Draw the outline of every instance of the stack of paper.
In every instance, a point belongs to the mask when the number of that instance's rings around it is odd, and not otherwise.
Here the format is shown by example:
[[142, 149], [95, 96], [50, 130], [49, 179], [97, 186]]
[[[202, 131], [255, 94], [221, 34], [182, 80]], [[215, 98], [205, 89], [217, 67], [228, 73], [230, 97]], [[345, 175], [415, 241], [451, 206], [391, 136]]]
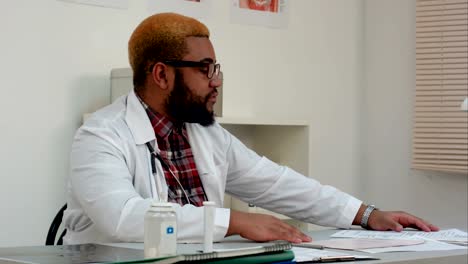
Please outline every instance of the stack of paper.
[[363, 255], [345, 254], [338, 252], [308, 248], [305, 248], [293, 246], [292, 250], [295, 257], [293, 261], [296, 263], [300, 263], [307, 262], [305, 263], [316, 262], [328, 262], [345, 261], [362, 260], [366, 260], [379, 259], [372, 257]]
[[[393, 231], [375, 231], [353, 230], [341, 230], [330, 237], [339, 238], [366, 239], [374, 239], [391, 241], [396, 240], [419, 241], [423, 240], [425, 243], [416, 243], [412, 245], [406, 245], [386, 247], [388, 246], [360, 249], [354, 249], [370, 253], [390, 252], [399, 251], [430, 251], [445, 250], [466, 249], [467, 241], [467, 233], [456, 229], [450, 229], [448, 230], [443, 230], [436, 232], [410, 231], [395, 232]], [[445, 242], [447, 242], [453, 243], [451, 244]]]
[[332, 237], [361, 238], [366, 238], [389, 239], [414, 239], [425, 238], [445, 242], [464, 245], [466, 246], [468, 243], [468, 233], [457, 229], [449, 229], [447, 230], [441, 230], [437, 232], [411, 231], [403, 231], [399, 232], [389, 231], [374, 231], [352, 230], [343, 230], [336, 233], [331, 236]]
[[302, 243], [296, 246], [303, 247], [308, 247], [309, 245], [312, 247], [317, 246], [321, 246], [324, 248], [340, 249], [349, 250], [362, 250], [374, 248], [397, 247], [404, 246], [408, 246], [413, 245], [422, 244], [426, 241], [422, 239], [417, 240], [415, 239], [410, 240], [392, 239], [377, 239], [355, 238], [348, 239], [335, 239], [323, 240], [305, 243]]

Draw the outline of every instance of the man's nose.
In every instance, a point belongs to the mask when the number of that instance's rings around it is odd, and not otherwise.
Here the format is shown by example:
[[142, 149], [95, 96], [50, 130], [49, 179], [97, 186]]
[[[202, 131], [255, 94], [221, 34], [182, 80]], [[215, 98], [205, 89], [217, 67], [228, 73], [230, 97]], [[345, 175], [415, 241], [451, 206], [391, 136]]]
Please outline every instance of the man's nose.
[[219, 75], [213, 77], [210, 81], [210, 86], [214, 88], [216, 88], [220, 87], [223, 83], [223, 73], [221, 72], [220, 71]]

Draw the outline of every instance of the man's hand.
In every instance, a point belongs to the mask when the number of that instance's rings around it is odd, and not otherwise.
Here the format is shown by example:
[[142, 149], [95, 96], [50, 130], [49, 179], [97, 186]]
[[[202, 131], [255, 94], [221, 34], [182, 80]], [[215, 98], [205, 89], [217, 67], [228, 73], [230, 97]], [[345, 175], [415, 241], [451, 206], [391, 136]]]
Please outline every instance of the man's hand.
[[245, 238], [259, 242], [263, 242], [277, 240], [285, 240], [293, 243], [310, 242], [311, 238], [306, 235], [296, 228], [285, 223], [273, 216], [261, 214], [247, 213], [231, 210], [229, 227], [226, 236], [238, 234]]
[[382, 231], [391, 230], [400, 232], [404, 228], [409, 227], [417, 229], [428, 232], [434, 231], [438, 231], [440, 229], [436, 226], [431, 224], [424, 220], [412, 215], [405, 212], [382, 211], [378, 210], [374, 210], [371, 214], [368, 221], [368, 225], [371, 229], [376, 230]]
[[[370, 215], [368, 219], [367, 225], [370, 229], [374, 230], [383, 231], [391, 230], [399, 232], [404, 228], [408, 227], [417, 229], [428, 232], [433, 231], [437, 231], [440, 229], [436, 226], [431, 224], [424, 220], [412, 215], [405, 212], [401, 212], [374, 210]], [[362, 204], [353, 222], [354, 225], [360, 225], [363, 214], [367, 206]]]

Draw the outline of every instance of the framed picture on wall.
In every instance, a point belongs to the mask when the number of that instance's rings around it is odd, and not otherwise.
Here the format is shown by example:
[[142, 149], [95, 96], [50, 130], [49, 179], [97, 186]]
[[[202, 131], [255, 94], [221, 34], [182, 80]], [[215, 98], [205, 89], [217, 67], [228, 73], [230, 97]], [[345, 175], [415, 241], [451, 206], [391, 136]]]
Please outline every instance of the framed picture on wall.
[[130, 0], [59, 0], [57, 1], [69, 2], [78, 4], [91, 5], [105, 7], [118, 8], [123, 9], [127, 9], [128, 7], [128, 1]]
[[257, 25], [275, 28], [286, 28], [288, 21], [288, 0], [231, 0], [231, 8], [230, 12], [231, 22], [234, 23], [244, 24]]
[[148, 0], [148, 10], [151, 14], [167, 12], [173, 12], [196, 18], [205, 18], [209, 16], [211, 11], [211, 0]]

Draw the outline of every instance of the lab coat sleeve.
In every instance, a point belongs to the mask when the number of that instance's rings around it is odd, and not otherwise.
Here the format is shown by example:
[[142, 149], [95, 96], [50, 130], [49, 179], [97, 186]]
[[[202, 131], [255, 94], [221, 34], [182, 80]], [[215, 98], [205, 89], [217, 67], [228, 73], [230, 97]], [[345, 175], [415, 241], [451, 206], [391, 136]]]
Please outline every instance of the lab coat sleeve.
[[[71, 154], [71, 174], [70, 178], [73, 194], [85, 213], [91, 220], [93, 225], [112, 242], [143, 242], [144, 216], [152, 201], [151, 197], [144, 198], [138, 193], [133, 185], [133, 177], [131, 173], [135, 160], [129, 157], [138, 157], [136, 153], [132, 153], [127, 143], [112, 127], [106, 127], [102, 125], [95, 127], [85, 125], [77, 132]], [[189, 205], [183, 206], [173, 204], [177, 214], [178, 232], [178, 241], [200, 242], [203, 238], [203, 208]], [[228, 209], [217, 208], [215, 214], [215, 220], [214, 241], [221, 240], [226, 233], [230, 217]], [[87, 228], [79, 225], [78, 219], [68, 226], [74, 231]]]
[[345, 228], [349, 228], [362, 202], [354, 197], [331, 186], [322, 185], [317, 181], [301, 174], [285, 166], [281, 166], [269, 160], [265, 157], [261, 157], [249, 149], [233, 136], [230, 136], [230, 146], [227, 152], [227, 159], [229, 163], [229, 168], [226, 188], [227, 192], [248, 203], [307, 222], [321, 225]]
[[[149, 207], [151, 200], [142, 198], [135, 190], [132, 184], [133, 180], [128, 168], [124, 154], [125, 150], [121, 140], [113, 130], [104, 126], [95, 127], [85, 124], [77, 133], [72, 147], [71, 158], [71, 169], [70, 182], [73, 195], [81, 206], [86, 216], [90, 218], [93, 224], [97, 226], [98, 230], [113, 241], [141, 241], [143, 218], [144, 213]], [[81, 227], [71, 225], [72, 231], [80, 231]]]

